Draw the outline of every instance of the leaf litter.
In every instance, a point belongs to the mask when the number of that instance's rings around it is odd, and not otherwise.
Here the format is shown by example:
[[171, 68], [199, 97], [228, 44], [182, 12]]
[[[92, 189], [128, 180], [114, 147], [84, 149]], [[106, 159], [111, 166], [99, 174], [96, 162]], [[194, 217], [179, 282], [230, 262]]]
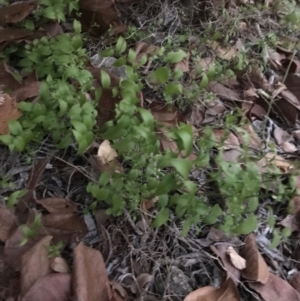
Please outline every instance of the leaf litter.
[[[22, 169], [11, 177], [17, 187], [28, 189], [15, 207], [7, 208], [1, 197], [0, 218], [0, 239], [2, 243], [0, 278], [0, 287], [7, 287], [1, 294], [6, 301], [16, 297], [22, 300], [69, 300], [70, 296], [76, 300], [165, 300], [170, 296], [177, 300], [206, 300], [211, 301], [242, 300], [241, 295], [247, 292], [247, 300], [258, 300], [253, 293], [242, 289], [246, 286], [257, 292], [265, 300], [299, 300], [299, 273], [295, 273], [289, 282], [277, 275], [284, 275], [294, 266], [290, 261], [296, 256], [283, 241], [283, 255], [287, 262], [283, 264], [255, 242], [259, 236], [257, 232], [246, 237], [243, 243], [206, 228], [199, 237], [195, 228], [184, 237], [179, 236], [181, 221], [173, 218], [164, 229], [156, 230], [149, 227], [149, 220], [157, 200], [150, 200], [143, 217], [133, 222], [129, 215], [116, 219], [103, 215], [103, 207], [96, 212], [97, 226], [96, 237], [87, 236], [91, 231], [83, 217], [84, 210], [92, 201], [83, 188], [87, 177], [93, 180], [93, 174], [88, 174], [85, 170], [91, 170], [92, 160], [81, 161], [69, 150], [68, 157], [45, 143], [36, 153], [36, 162], [28, 174], [29, 162], [15, 154], [11, 161], [9, 154], [1, 154], [2, 172], [7, 173], [20, 165]], [[248, 145], [251, 149], [251, 155], [264, 150], [262, 157], [257, 156], [257, 164], [262, 174], [269, 172], [286, 175], [298, 168], [294, 158], [298, 158], [299, 136], [297, 125], [300, 107], [299, 76], [299, 60], [286, 45], [268, 49], [266, 57], [277, 74], [275, 79], [263, 72], [258, 66], [254, 65], [250, 72], [243, 70], [236, 74], [236, 80], [225, 79], [209, 81], [207, 91], [214, 93], [215, 99], [208, 103], [199, 98], [187, 116], [175, 106], [157, 106], [158, 95], [152, 98], [156, 101], [144, 104], [144, 95], [137, 95], [141, 106], [146, 106], [160, 126], [159, 132], [162, 151], [170, 149], [179, 156], [183, 156], [173, 141], [166, 136], [165, 127], [177, 127], [179, 123], [190, 123], [194, 128], [195, 137], [200, 134], [203, 126], [210, 123], [213, 127], [212, 134], [226, 160], [241, 164], [241, 146]], [[112, 25], [116, 36], [129, 28], [121, 24], [120, 13], [132, 15], [131, 19], [141, 24], [139, 15], [159, 20], [160, 14], [153, 16], [156, 9], [145, 9], [144, 4], [133, 1], [103, 1], [100, 6], [93, 0], [79, 2], [83, 28], [91, 35], [102, 36]], [[9, 122], [21, 117], [16, 104], [21, 101], [38, 101], [40, 82], [32, 75], [25, 77], [2, 59], [0, 65], [0, 134], [8, 134], [10, 130]], [[37, 5], [36, 1], [22, 1], [0, 9], [0, 50], [14, 43], [27, 43], [43, 36], [54, 36], [64, 32], [57, 22], [33, 31], [19, 29], [16, 24], [30, 18]], [[244, 47], [242, 39], [222, 44], [216, 39], [208, 41], [205, 57], [194, 58], [193, 47], [200, 47], [196, 40], [190, 39], [188, 54], [172, 67], [186, 74], [187, 78], [203, 80], [192, 62], [204, 71], [211, 72], [220, 60], [231, 61], [240, 56]], [[105, 69], [113, 86], [104, 89], [99, 101], [98, 112], [98, 127], [115, 118], [114, 110], [121, 98], [112, 91], [119, 86], [120, 77]], [[122, 172], [122, 165], [116, 151], [105, 140], [97, 144], [94, 168], [101, 172], [118, 170]], [[149, 74], [153, 64], [152, 56], [161, 50], [161, 42], [148, 40], [135, 42], [136, 61], [147, 59], [142, 74]], [[227, 131], [222, 119], [236, 107], [244, 111], [249, 121], [238, 130]], [[294, 195], [291, 201], [296, 209], [281, 220], [282, 224], [299, 233], [299, 203]], [[103, 86], [100, 68], [86, 67], [94, 76], [94, 88]], [[217, 286], [207, 275], [216, 275], [217, 265], [221, 266], [220, 282]], [[59, 256], [49, 257], [50, 251], [60, 244], [64, 252]], [[249, 22], [239, 22], [239, 31], [251, 31]], [[254, 124], [267, 119], [271, 123], [258, 131]], [[234, 11], [246, 3], [234, 3], [230, 2], [226, 9]], [[190, 21], [197, 25], [199, 10]], [[214, 1], [213, 8], [221, 8], [221, 2]], [[197, 157], [192, 152], [189, 159], [193, 160]], [[267, 213], [261, 207], [259, 214], [263, 215]], [[270, 171], [270, 161], [276, 169]], [[97, 26], [90, 27], [93, 19]], [[266, 230], [261, 224], [258, 231]], [[273, 2], [266, 1], [267, 7]], [[278, 151], [278, 155], [274, 150], [273, 144]], [[129, 8], [132, 2], [136, 5]]]

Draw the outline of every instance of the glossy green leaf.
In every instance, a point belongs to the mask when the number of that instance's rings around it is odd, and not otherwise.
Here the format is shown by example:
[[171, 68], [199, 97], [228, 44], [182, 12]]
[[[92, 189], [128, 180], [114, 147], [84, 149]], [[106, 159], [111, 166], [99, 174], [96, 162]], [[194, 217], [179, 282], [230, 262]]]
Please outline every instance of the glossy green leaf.
[[109, 75], [105, 70], [101, 70], [100, 72], [101, 76], [101, 83], [104, 88], [109, 88], [111, 84], [111, 80]]
[[258, 223], [257, 218], [254, 214], [251, 214], [241, 222], [236, 229], [237, 233], [240, 234], [246, 235], [252, 232], [256, 229]]
[[126, 50], [127, 44], [126, 40], [121, 36], [120, 36], [117, 42], [116, 47], [116, 52], [119, 54], [123, 53]]

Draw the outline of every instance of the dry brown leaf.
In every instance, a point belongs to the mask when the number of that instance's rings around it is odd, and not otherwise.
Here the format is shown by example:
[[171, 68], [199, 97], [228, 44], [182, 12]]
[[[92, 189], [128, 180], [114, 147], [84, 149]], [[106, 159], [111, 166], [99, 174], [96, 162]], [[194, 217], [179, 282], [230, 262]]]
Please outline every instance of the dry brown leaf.
[[260, 253], [257, 247], [255, 237], [252, 233], [246, 237], [245, 242], [245, 246], [242, 248], [241, 255], [246, 261], [247, 263], [246, 268], [242, 270], [242, 276], [247, 279], [259, 282], [264, 284], [268, 282], [269, 276], [269, 272], [268, 267]]
[[1, 95], [4, 99], [1, 104], [0, 107], [0, 134], [3, 135], [9, 134], [8, 123], [9, 120], [15, 120], [19, 118], [20, 117], [20, 113], [18, 109], [16, 101], [7, 94], [3, 94]]
[[240, 149], [240, 145], [239, 140], [234, 134], [230, 132], [228, 133], [223, 129], [213, 129], [213, 133], [215, 140], [216, 143], [221, 143], [220, 149], [226, 150], [235, 149]]
[[135, 49], [136, 57], [135, 62], [139, 62], [144, 55], [147, 57], [152, 54], [156, 54], [159, 50], [159, 47], [152, 44], [149, 44], [145, 42], [137, 42], [136, 47], [135, 45]]
[[44, 199], [36, 200], [37, 203], [41, 205], [50, 213], [57, 213], [62, 214], [73, 213], [77, 211], [78, 206], [79, 205], [67, 199], [63, 198], [56, 198], [52, 197], [54, 198], [48, 198]]
[[239, 282], [241, 274], [239, 270], [231, 263], [228, 256], [227, 255], [227, 251], [229, 244], [227, 243], [220, 243], [210, 246], [211, 250], [221, 259], [220, 265], [223, 267], [227, 274], [227, 279], [228, 277], [232, 279], [237, 286]]
[[[25, 238], [22, 226], [19, 226], [7, 240], [6, 240], [4, 249], [4, 253], [6, 261], [9, 265], [17, 271], [21, 270], [21, 263], [22, 255], [28, 250], [43, 237], [46, 235], [41, 235], [39, 234], [33, 237], [29, 238], [26, 244], [24, 245], [20, 245], [23, 239]], [[32, 224], [28, 224], [29, 227]]]
[[216, 55], [220, 58], [225, 60], [229, 60], [235, 57], [236, 57], [238, 50], [236, 45], [232, 47], [224, 47], [220, 46], [220, 44], [216, 41], [212, 41], [214, 42], [210, 43], [210, 47], [215, 51], [216, 51]]
[[100, 1], [94, 0], [79, 0], [79, 4], [80, 20], [84, 31], [88, 32], [91, 35], [98, 36], [104, 34], [109, 28], [111, 26], [115, 27], [121, 25], [118, 12], [115, 6], [113, 1], [109, 0], [104, 0]]
[[50, 273], [50, 261], [48, 257], [48, 252], [46, 247], [49, 246], [53, 236], [46, 236], [43, 238], [33, 246], [22, 256], [21, 279], [21, 291], [22, 295], [25, 295], [34, 283], [38, 279], [45, 276]]
[[246, 267], [246, 260], [239, 255], [232, 246], [229, 246], [227, 250], [228, 251], [226, 251], [230, 258], [230, 260], [233, 266], [239, 270], [245, 269]]
[[112, 296], [112, 293], [104, 262], [102, 256], [100, 252], [96, 250], [86, 246], [82, 243], [78, 243], [80, 244], [75, 248], [74, 252], [73, 261], [73, 292], [75, 300], [80, 301], [93, 301], [102, 300], [104, 301], [111, 300]]
[[284, 83], [290, 92], [296, 97], [298, 101], [293, 100], [293, 103], [295, 103], [299, 104], [300, 100], [300, 91], [299, 84], [300, 78], [298, 75], [294, 74], [287, 74], [286, 79]]
[[267, 111], [261, 106], [257, 104], [256, 105], [255, 103], [249, 112], [250, 117], [252, 117], [252, 116], [257, 118], [263, 120], [266, 115], [267, 115]]
[[1, 206], [0, 209], [0, 240], [4, 243], [17, 227], [16, 218], [14, 214], [14, 210], [12, 209], [8, 209], [4, 207]]
[[4, 6], [0, 8], [0, 25], [3, 25], [7, 23], [15, 23], [19, 22], [23, 20], [35, 9], [36, 5], [36, 1], [24, 1], [26, 2], [21, 2], [12, 4], [7, 6]]
[[185, 297], [184, 301], [239, 301], [241, 300], [239, 296], [239, 294], [235, 285], [232, 279], [228, 278], [221, 286], [219, 289], [213, 288], [215, 287], [208, 286], [200, 288], [192, 292], [188, 295]]
[[271, 273], [270, 272], [268, 281], [264, 284], [256, 282], [248, 282], [248, 285], [254, 290], [261, 295], [264, 300], [267, 301], [300, 301], [300, 295], [289, 283], [275, 275]]
[[295, 290], [299, 293], [300, 293], [300, 272], [295, 272], [297, 273], [294, 273], [289, 281], [289, 282]]
[[298, 150], [296, 146], [293, 144], [289, 142], [283, 142], [280, 146], [283, 151], [287, 153], [293, 153], [297, 151]]
[[256, 150], [260, 150], [262, 145], [262, 142], [260, 138], [256, 133], [253, 128], [252, 124], [246, 124], [242, 126], [243, 130], [245, 130], [246, 133], [241, 133], [243, 132], [238, 133], [238, 137], [241, 144], [245, 144], [251, 148]]
[[288, 214], [279, 224], [285, 227], [290, 228], [292, 232], [297, 231], [299, 230], [299, 226], [295, 221], [295, 215], [293, 214]]
[[261, 172], [263, 172], [267, 169], [265, 168], [271, 164], [272, 164], [278, 168], [279, 168], [282, 173], [287, 173], [294, 169], [294, 166], [291, 161], [289, 161], [280, 156], [273, 153], [267, 153], [264, 157], [257, 162], [258, 167], [260, 168]]
[[222, 99], [232, 101], [239, 101], [241, 98], [239, 94], [235, 91], [228, 88], [223, 85], [222, 84], [215, 81], [211, 81], [208, 85], [208, 89]]
[[56, 258], [51, 258], [50, 263], [51, 261], [50, 265], [51, 269], [55, 272], [62, 273], [69, 273], [69, 267], [65, 259], [61, 257], [54, 257]]
[[53, 244], [57, 243], [61, 240], [64, 244], [68, 244], [72, 242], [75, 242], [82, 238], [86, 235], [88, 231], [85, 223], [82, 217], [75, 214], [47, 214], [42, 216], [42, 223], [43, 227], [41, 227], [41, 231], [46, 231], [44, 232], [48, 234], [53, 236]]
[[32, 82], [24, 81], [22, 87], [11, 92], [10, 94], [16, 101], [18, 103], [25, 100], [36, 97], [39, 95], [40, 83], [39, 81], [30, 81]]
[[293, 137], [286, 131], [279, 127], [276, 127], [273, 132], [273, 134], [277, 144], [280, 145], [285, 142], [289, 142], [291, 141]]
[[71, 290], [71, 275], [63, 273], [54, 273], [41, 278], [37, 280], [25, 295], [23, 296], [22, 301], [68, 301], [70, 296]]

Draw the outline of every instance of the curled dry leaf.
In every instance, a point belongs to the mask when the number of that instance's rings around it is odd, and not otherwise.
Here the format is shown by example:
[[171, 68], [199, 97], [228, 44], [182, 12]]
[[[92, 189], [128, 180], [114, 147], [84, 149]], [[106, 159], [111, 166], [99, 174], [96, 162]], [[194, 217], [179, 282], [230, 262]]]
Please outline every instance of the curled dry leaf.
[[69, 273], [69, 268], [67, 263], [65, 259], [61, 257], [54, 257], [56, 258], [52, 258], [50, 262], [51, 269], [55, 272], [62, 273]]
[[246, 268], [242, 270], [242, 276], [247, 279], [259, 282], [264, 284], [268, 282], [269, 276], [269, 272], [268, 267], [260, 253], [257, 247], [257, 242], [256, 244], [255, 236], [252, 234], [248, 235], [245, 240], [245, 245], [242, 249], [241, 254], [245, 259], [247, 263]]
[[257, 282], [248, 282], [249, 287], [259, 293], [264, 300], [265, 301], [300, 301], [300, 295], [289, 283], [277, 276], [271, 273], [270, 272], [268, 281], [264, 284]]
[[224, 47], [220, 46], [220, 44], [216, 41], [212, 41], [214, 42], [210, 43], [210, 47], [215, 51], [216, 51], [216, 55], [220, 58], [225, 60], [229, 60], [235, 57], [236, 57], [238, 51], [237, 47], [238, 45], [231, 47]]
[[46, 247], [49, 246], [53, 236], [46, 236], [43, 238], [33, 246], [22, 256], [21, 279], [21, 292], [24, 296], [34, 283], [38, 279], [45, 276], [50, 273], [50, 261], [48, 257], [48, 252]]
[[104, 140], [99, 147], [97, 155], [97, 157], [101, 162], [103, 164], [109, 163], [110, 162], [117, 158], [118, 156], [117, 152], [112, 148], [109, 141], [108, 140]]
[[227, 277], [232, 279], [237, 286], [239, 282], [241, 274], [239, 270], [232, 264], [227, 255], [228, 243], [220, 243], [210, 246], [211, 249], [221, 260], [220, 264], [224, 269], [227, 273]]
[[238, 291], [232, 279], [228, 278], [221, 286], [219, 289], [213, 288], [215, 287], [208, 286], [200, 288], [192, 292], [188, 295], [185, 297], [184, 301], [234, 301], [238, 301], [242, 300], [240, 299]]
[[70, 296], [71, 290], [71, 275], [63, 273], [54, 273], [41, 278], [36, 281], [29, 290], [22, 298], [22, 301], [68, 301]]
[[231, 262], [233, 266], [239, 270], [245, 269], [246, 267], [246, 260], [238, 254], [232, 246], [229, 246], [227, 250], [227, 255], [228, 253]]
[[74, 252], [73, 261], [73, 292], [75, 299], [79, 301], [96, 300], [105, 300], [103, 301], [111, 300], [112, 296], [112, 293], [103, 258], [100, 252], [96, 250], [86, 246], [82, 243], [78, 243], [80, 244], [75, 248]]
[[239, 101], [241, 98], [239, 93], [226, 87], [220, 83], [219, 83], [215, 81], [211, 81], [208, 85], [208, 89], [222, 99], [230, 101]]
[[78, 205], [75, 203], [69, 200], [62, 198], [47, 198], [45, 199], [41, 199], [36, 201], [37, 203], [41, 205], [50, 213], [57, 213], [62, 214], [73, 213], [77, 211], [77, 209]]

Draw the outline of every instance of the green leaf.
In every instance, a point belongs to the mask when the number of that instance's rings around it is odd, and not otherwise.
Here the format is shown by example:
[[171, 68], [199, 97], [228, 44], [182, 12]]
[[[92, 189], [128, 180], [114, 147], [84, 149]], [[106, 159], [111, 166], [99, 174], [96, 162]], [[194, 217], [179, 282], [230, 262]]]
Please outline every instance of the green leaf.
[[208, 216], [203, 219], [204, 223], [211, 225], [216, 223], [218, 219], [222, 214], [223, 212], [219, 205], [217, 204], [215, 205], [214, 205]]
[[162, 179], [159, 184], [156, 190], [155, 194], [157, 195], [161, 195], [166, 194], [172, 190], [176, 188], [176, 179], [174, 175], [172, 174], [166, 174]]
[[166, 62], [173, 63], [178, 63], [182, 61], [187, 55], [188, 54], [184, 51], [180, 49], [181, 50], [179, 50], [175, 52], [171, 52], [167, 54], [166, 58]]
[[128, 54], [128, 60], [131, 62], [135, 60], [136, 58], [136, 53], [133, 49], [129, 49]]
[[201, 82], [200, 83], [199, 88], [202, 89], [206, 88], [208, 85], [209, 81], [208, 77], [206, 73], [203, 73]]
[[152, 221], [152, 226], [156, 228], [157, 228], [161, 226], [167, 222], [169, 218], [170, 212], [171, 211], [167, 208], [161, 208], [153, 222]]
[[143, 108], [137, 108], [137, 110], [141, 116], [142, 119], [146, 126], [152, 126], [154, 123], [154, 118], [152, 114], [151, 115], [150, 111]]
[[154, 75], [156, 78], [158, 80], [163, 84], [167, 82], [169, 79], [170, 73], [169, 68], [165, 67], [161, 67], [159, 68], [154, 71]]
[[23, 151], [25, 148], [26, 144], [24, 140], [21, 136], [19, 136], [15, 138], [13, 142], [13, 144], [18, 151]]
[[77, 149], [78, 154], [83, 154], [87, 148], [89, 146], [87, 141], [85, 140], [87, 139], [82, 139], [84, 140], [80, 140], [78, 146], [78, 151]]
[[191, 227], [193, 223], [192, 224], [192, 220], [188, 219], [186, 219], [185, 221], [184, 219], [183, 227], [181, 232], [181, 236], [185, 236], [187, 234]]
[[76, 34], [80, 34], [81, 32], [81, 23], [78, 21], [74, 19], [73, 23], [73, 27], [74, 31]]
[[116, 52], [119, 54], [123, 53], [126, 49], [127, 45], [126, 40], [121, 36], [120, 36], [117, 42], [116, 47]]
[[163, 194], [165, 195], [160, 195], [158, 201], [159, 206], [162, 208], [162, 207], [166, 207], [168, 204], [169, 197], [168, 194]]
[[125, 65], [126, 63], [126, 58], [124, 57], [120, 57], [120, 58], [116, 60], [113, 64], [114, 67], [120, 67]]
[[192, 152], [193, 148], [193, 134], [192, 127], [189, 125], [185, 125], [181, 127], [175, 132], [177, 137], [179, 138], [182, 144], [183, 148], [182, 148], [185, 152], [185, 156], [187, 156]]
[[11, 120], [8, 122], [8, 126], [10, 133], [17, 136], [21, 134], [22, 130], [22, 127], [19, 121], [15, 120]]
[[236, 230], [238, 234], [241, 234], [246, 235], [252, 232], [256, 229], [258, 221], [257, 222], [257, 217], [253, 214], [250, 215], [250, 216], [245, 219], [237, 226]]
[[84, 123], [74, 120], [71, 121], [71, 122], [73, 126], [76, 131], [83, 135], [86, 134], [87, 130], [87, 128]]
[[9, 135], [0, 135], [0, 142], [1, 142], [6, 145], [9, 145], [13, 143], [13, 136]]
[[111, 84], [111, 80], [109, 75], [106, 71], [102, 70], [100, 71], [101, 75], [101, 83], [104, 88], [109, 88]]
[[273, 249], [277, 247], [280, 244], [281, 236], [278, 230], [276, 228], [273, 232], [273, 238], [271, 244], [269, 245], [269, 249]]
[[192, 167], [193, 163], [189, 160], [188, 159], [174, 158], [175, 159], [171, 159], [170, 163], [185, 180], [188, 177]]
[[110, 177], [110, 173], [106, 171], [104, 171], [101, 175], [99, 179], [99, 184], [100, 186], [104, 186], [108, 184], [107, 183], [109, 182]]
[[164, 93], [167, 95], [182, 94], [183, 90], [183, 88], [181, 84], [172, 82], [172, 83], [167, 84], [164, 90]]
[[114, 55], [114, 49], [110, 48], [108, 48], [100, 52], [100, 56], [103, 57], [110, 57]]

